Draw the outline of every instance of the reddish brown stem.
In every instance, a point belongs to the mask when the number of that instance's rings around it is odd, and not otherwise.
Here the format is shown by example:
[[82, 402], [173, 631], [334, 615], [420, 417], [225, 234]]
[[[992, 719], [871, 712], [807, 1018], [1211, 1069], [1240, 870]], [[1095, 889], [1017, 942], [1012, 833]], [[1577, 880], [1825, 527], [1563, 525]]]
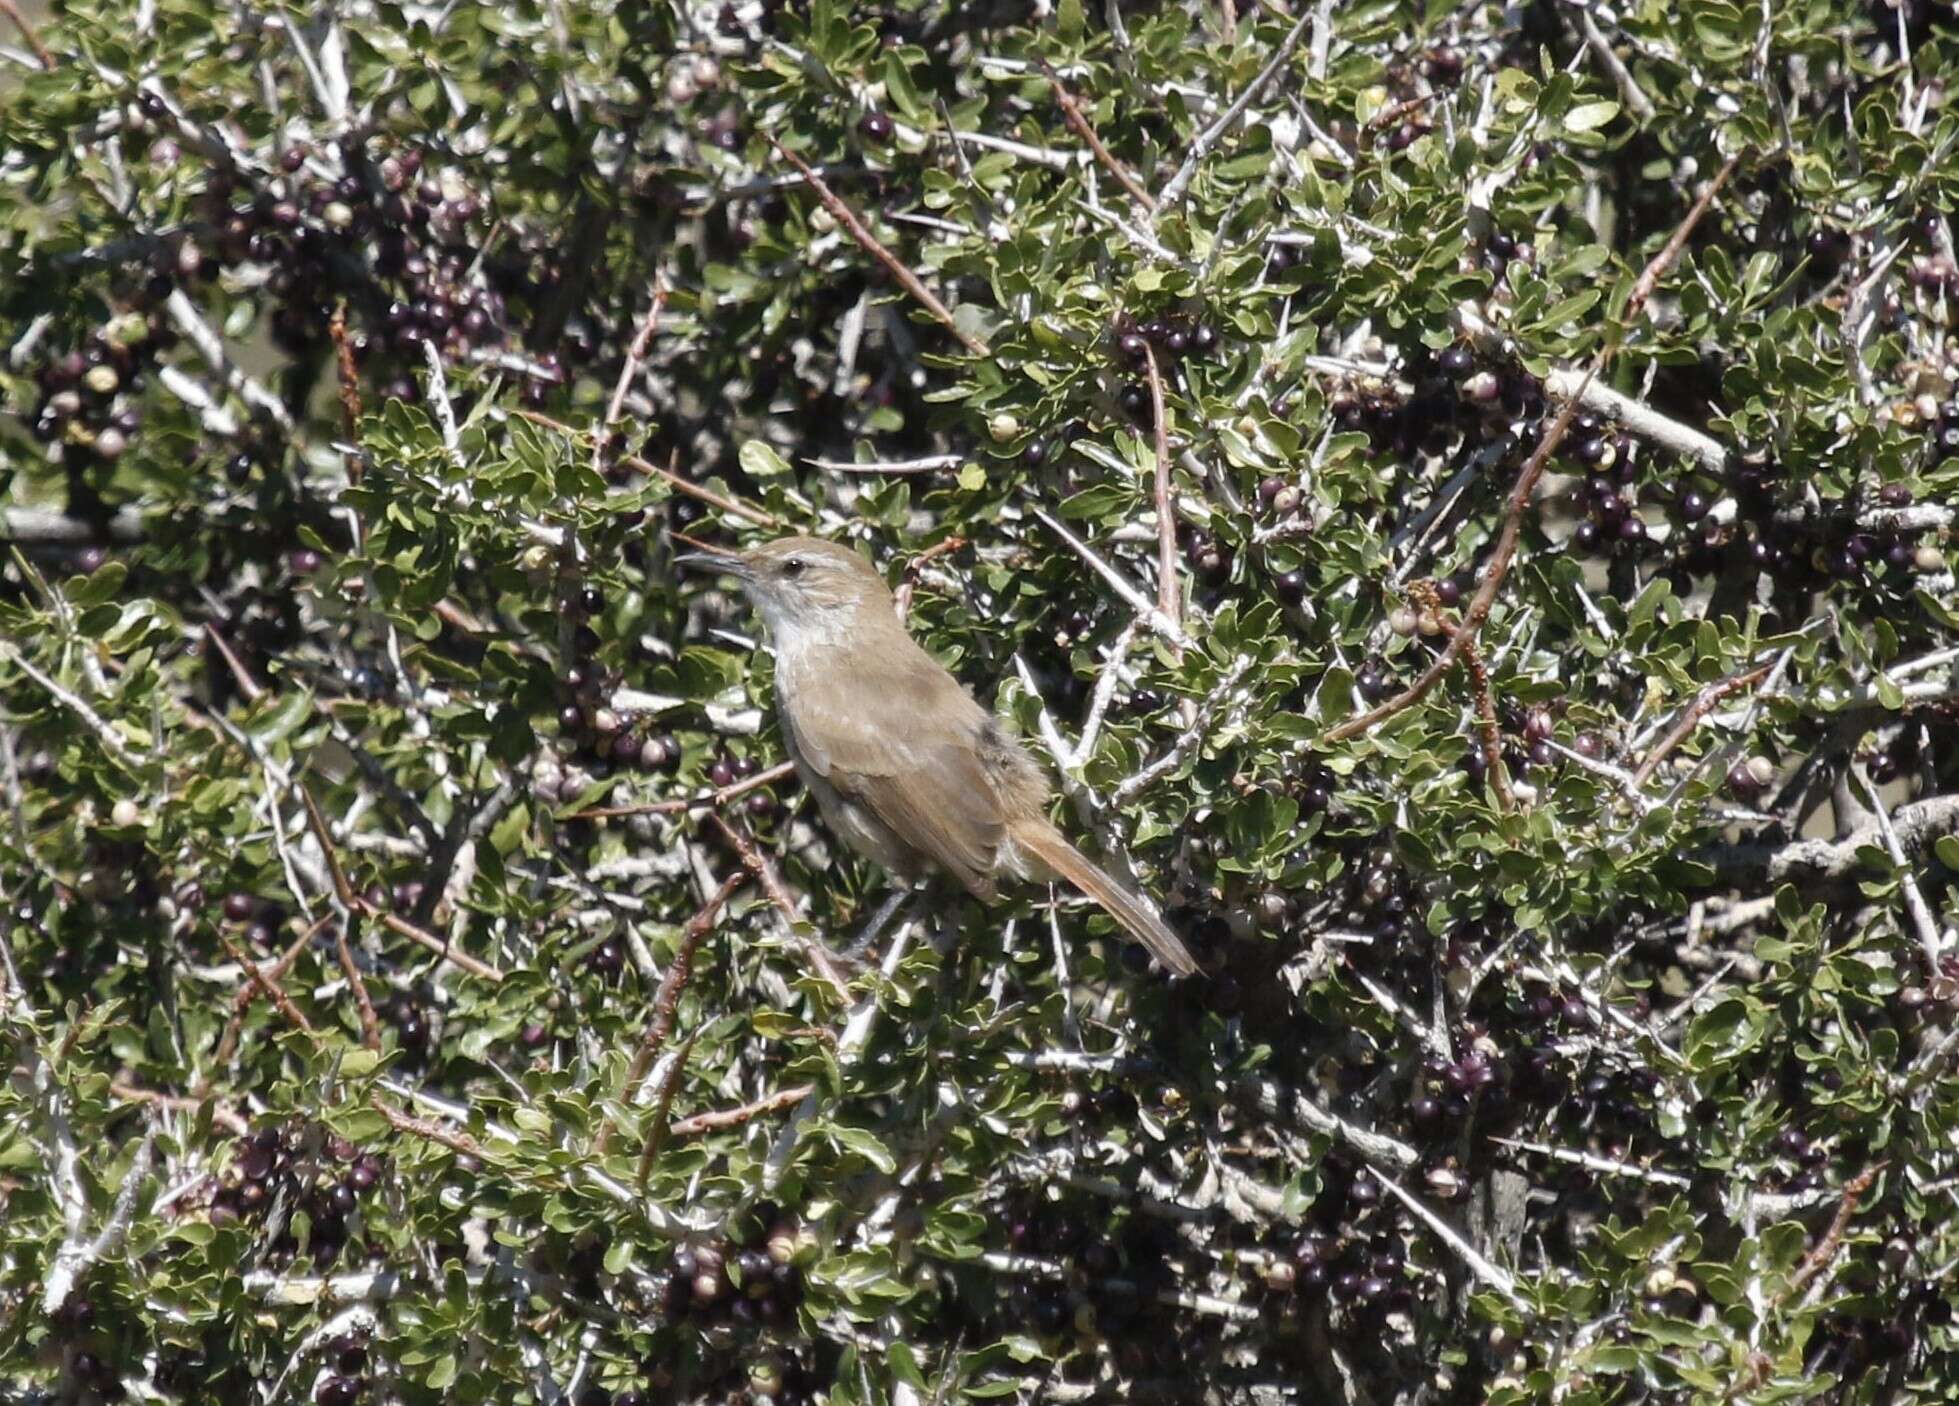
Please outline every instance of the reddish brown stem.
[[[359, 378], [352, 341], [348, 333], [345, 298], [337, 302], [329, 322], [329, 329], [336, 356], [338, 392], [346, 434], [351, 443], [358, 444], [360, 422], [364, 414]], [[359, 484], [364, 455], [356, 448], [348, 457], [349, 481]]]
[[[215, 1061], [220, 1068], [228, 1064], [235, 1053], [238, 1040], [241, 1034], [245, 1015], [257, 997], [259, 988], [249, 980], [239, 990], [233, 1001], [233, 1008], [216, 1052]], [[303, 930], [268, 970], [274, 980], [282, 979], [309, 945], [312, 939], [329, 919], [323, 916]]]
[[357, 896], [353, 906], [355, 910], [380, 923], [392, 931], [415, 942], [466, 972], [492, 982], [500, 982], [504, 976], [499, 970], [473, 957], [416, 925]]
[[[1462, 657], [1475, 705], [1475, 718], [1490, 784], [1502, 809], [1508, 811], [1514, 808], [1515, 801], [1502, 760], [1500, 731], [1496, 717], [1489, 676], [1478, 648], [1473, 642], [1464, 646]], [[1434, 583], [1429, 581], [1411, 583], [1408, 594], [1411, 603], [1421, 615], [1442, 619], [1444, 609]]]
[[746, 835], [718, 814], [708, 818], [734, 850], [746, 869], [761, 885], [767, 895], [786, 921], [792, 925], [798, 920], [794, 901], [772, 866]]
[[467, 1134], [454, 1131], [434, 1122], [412, 1116], [393, 1106], [376, 1094], [370, 1098], [370, 1103], [396, 1131], [406, 1133], [440, 1145], [464, 1156], [480, 1158], [483, 1154], [481, 1146]]
[[[1461, 623], [1436, 661], [1409, 689], [1368, 712], [1329, 729], [1326, 740], [1339, 741], [1361, 734], [1419, 701], [1430, 692], [1469, 645], [1488, 616], [1516, 548], [1525, 510], [1551, 453], [1563, 439], [1587, 389], [1609, 365], [1617, 350], [1616, 337], [1601, 348], [1592, 366], [1521, 471], [1509, 501], [1502, 530], [1477, 592]], [[1627, 306], [1628, 316], [1641, 307], [1680, 252], [1696, 226], [1738, 165], [1739, 153], [1725, 164], [1636, 282]]]
[[[798, 919], [794, 902], [773, 866], [749, 837], [718, 813], [709, 818], [735, 852], [746, 869], [759, 882], [793, 934]], [[847, 1000], [847, 984], [835, 967], [830, 954], [820, 942], [810, 939], [803, 942], [805, 954], [818, 973], [833, 986], [840, 1000]]]
[[[620, 458], [619, 462], [641, 473], [661, 478], [677, 491], [714, 507], [762, 526], [777, 527], [779, 521], [765, 511], [726, 497], [691, 481], [668, 468], [662, 468], [637, 456], [627, 455]], [[536, 425], [575, 438], [587, 433], [539, 412], [519, 409], [511, 412]]]
[[324, 817], [304, 783], [295, 782], [310, 827], [321, 849], [328, 868], [331, 885], [338, 901], [351, 910], [359, 900], [340, 862], [333, 837]]
[[215, 624], [207, 621], [205, 627], [206, 634], [225, 662], [240, 690], [249, 702], [256, 703], [264, 697], [265, 691], [234, 652]]
[[390, 930], [421, 945], [464, 971], [493, 982], [502, 981], [501, 972], [413, 923], [371, 902], [354, 890], [341, 865], [333, 839], [324, 817], [305, 786], [299, 784], [298, 789], [313, 833], [325, 856], [336, 897], [348, 910], [378, 921]]
[[1492, 608], [1520, 537], [1523, 518], [1537, 483], [1551, 455], [1565, 435], [1578, 410], [1580, 397], [1575, 395], [1566, 404], [1524, 466], [1514, 486], [1498, 541], [1464, 617], [1436, 661], [1407, 690], [1377, 707], [1328, 730], [1328, 741], [1339, 741], [1356, 736], [1414, 705], [1431, 691], [1473, 641]]
[[250, 982], [264, 992], [287, 1020], [308, 1036], [315, 1035], [314, 1027], [283, 989], [278, 980], [267, 973], [225, 933], [221, 929], [218, 934], [219, 940], [227, 952], [245, 971]]
[[626, 394], [643, 361], [658, 324], [667, 296], [667, 289], [663, 278], [657, 272], [654, 279], [649, 311], [636, 333], [629, 347], [605, 414], [600, 433], [595, 437], [594, 458], [601, 464], [614, 443], [614, 427], [620, 418]]
[[1401, 120], [1409, 114], [1426, 106], [1433, 100], [1427, 96], [1416, 96], [1392, 103], [1378, 111], [1364, 126], [1362, 133], [1364, 139]]
[[239, 1136], [245, 1136], [249, 1130], [247, 1122], [240, 1115], [211, 1098], [172, 1094], [138, 1087], [121, 1080], [110, 1082], [110, 1093], [125, 1102], [141, 1103], [161, 1108], [195, 1114], [208, 1104], [212, 1109], [212, 1122]]
[[1703, 688], [1675, 726], [1655, 745], [1634, 771], [1631, 784], [1636, 789], [1644, 783], [1663, 760], [1692, 733], [1700, 721], [1727, 696], [1766, 677], [1772, 666], [1763, 665], [1739, 675], [1709, 685]]
[[364, 980], [352, 953], [344, 928], [336, 927], [334, 933], [338, 958], [355, 997], [363, 1034], [363, 1045], [370, 1050], [378, 1051], [382, 1048], [379, 1023]]
[[1501, 809], [1507, 812], [1515, 808], [1515, 800], [1502, 759], [1500, 737], [1488, 672], [1476, 645], [1472, 641], [1463, 651], [1465, 670], [1470, 680], [1476, 708], [1476, 717], [1483, 748], [1487, 775]]
[[1154, 215], [1156, 200], [1145, 190], [1132, 172], [1106, 148], [1062, 79], [1044, 59], [1039, 64], [1049, 80], [1066, 122], [1088, 147], [1096, 159], [1145, 210]]
[[1792, 1275], [1787, 1288], [1777, 1301], [1784, 1302], [1803, 1290], [1807, 1285], [1831, 1260], [1839, 1247], [1860, 1202], [1886, 1164], [1878, 1163], [1859, 1174], [1842, 1187], [1842, 1198], [1829, 1226], [1819, 1241], [1808, 1253]]
[[1636, 282], [1628, 300], [1626, 312], [1629, 320], [1648, 300], [1660, 280], [1678, 257], [1691, 234], [1738, 167], [1742, 153], [1737, 153], [1726, 162], [1661, 249], [1649, 262]]
[[732, 1108], [701, 1113], [674, 1122], [667, 1131], [671, 1138], [691, 1137], [745, 1124], [760, 1116], [785, 1109], [799, 1103], [813, 1091], [814, 1085], [804, 1084], [783, 1089], [747, 1104]]
[[925, 565], [937, 557], [958, 551], [968, 543], [966, 539], [957, 535], [948, 537], [921, 552], [908, 563], [904, 579], [895, 594], [898, 613], [902, 619], [907, 617], [915, 585]]
[[701, 1032], [696, 1029], [683, 1043], [657, 1089], [644, 1143], [636, 1170], [636, 1185], [643, 1193], [653, 1165], [670, 1132], [669, 1121], [672, 1104], [693, 1049]]
[[52, 70], [57, 65], [54, 56], [44, 43], [35, 27], [24, 14], [15, 0], [0, 0], [0, 13], [6, 14], [33, 51], [44, 70]]
[[931, 290], [869, 230], [855, 213], [802, 158], [781, 144], [772, 134], [763, 133], [777, 153], [797, 170], [823, 205], [860, 247], [884, 264], [905, 290], [938, 321], [974, 356], [987, 357], [991, 354], [988, 346], [959, 327], [953, 315]]
[[[620, 1104], [630, 1105], [670, 1034], [676, 1017], [678, 1001], [690, 977], [693, 958], [700, 941], [712, 927], [722, 907], [747, 878], [745, 872], [730, 875], [684, 926], [676, 952], [657, 992], [652, 1012], [620, 1092]], [[609, 1118], [600, 1127], [593, 1142], [594, 1155], [603, 1156], [614, 1129]]]

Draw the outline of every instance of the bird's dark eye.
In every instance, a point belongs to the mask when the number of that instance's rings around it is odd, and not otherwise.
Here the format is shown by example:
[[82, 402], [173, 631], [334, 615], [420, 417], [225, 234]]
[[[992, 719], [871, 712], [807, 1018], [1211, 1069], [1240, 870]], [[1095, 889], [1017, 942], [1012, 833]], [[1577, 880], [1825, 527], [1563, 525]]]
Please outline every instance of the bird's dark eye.
[[804, 573], [807, 563], [801, 558], [790, 558], [783, 565], [783, 575], [793, 578], [799, 576]]

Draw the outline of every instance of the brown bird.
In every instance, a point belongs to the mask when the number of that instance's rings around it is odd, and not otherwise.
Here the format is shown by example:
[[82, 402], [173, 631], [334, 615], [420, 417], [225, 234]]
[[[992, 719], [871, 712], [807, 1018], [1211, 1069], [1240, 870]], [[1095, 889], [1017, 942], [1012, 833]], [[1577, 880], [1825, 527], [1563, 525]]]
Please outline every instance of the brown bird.
[[811, 537], [790, 537], [741, 553], [695, 553], [680, 561], [737, 577], [773, 640], [780, 726], [793, 763], [833, 830], [853, 848], [908, 882], [942, 870], [982, 901], [994, 899], [1001, 879], [1065, 879], [1105, 909], [1167, 969], [1182, 976], [1196, 973], [1196, 962], [1147, 899], [1122, 885], [1081, 854], [1046, 817], [1049, 786], [1041, 768], [953, 676], [910, 637], [899, 618], [891, 592], [867, 560], [842, 545]]

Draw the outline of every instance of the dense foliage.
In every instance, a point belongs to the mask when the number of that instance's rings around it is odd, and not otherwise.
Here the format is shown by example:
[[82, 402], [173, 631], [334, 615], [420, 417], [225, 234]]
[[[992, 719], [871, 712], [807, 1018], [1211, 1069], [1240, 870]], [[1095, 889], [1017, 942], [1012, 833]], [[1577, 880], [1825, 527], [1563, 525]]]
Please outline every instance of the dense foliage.
[[[1680, 5], [893, 4], [64, 0], [41, 18], [0, 5], [0, 939], [0, 1394], [10, 1400], [913, 1403], [991, 1399], [1574, 1403], [1953, 1400], [1957, 1395], [1959, 621], [1949, 538], [1959, 481], [1954, 12], [1943, 0]], [[725, 546], [796, 530], [851, 541], [898, 583], [914, 631], [1055, 766], [1063, 827], [1157, 893], [1206, 974], [1172, 983], [1078, 902], [916, 899], [871, 931], [885, 880], [835, 845], [782, 762], [758, 626], [721, 583], [675, 573], [676, 534]]]

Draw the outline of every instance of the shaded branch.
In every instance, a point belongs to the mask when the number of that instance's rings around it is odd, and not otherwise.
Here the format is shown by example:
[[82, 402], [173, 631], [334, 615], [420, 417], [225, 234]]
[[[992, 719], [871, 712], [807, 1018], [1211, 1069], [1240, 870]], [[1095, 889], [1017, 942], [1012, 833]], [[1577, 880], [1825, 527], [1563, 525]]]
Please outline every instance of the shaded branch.
[[950, 332], [968, 352], [977, 357], [991, 356], [990, 347], [962, 329], [951, 312], [925, 284], [875, 236], [848, 205], [840, 199], [804, 160], [786, 147], [771, 133], [764, 132], [765, 136], [776, 152], [802, 175], [817, 198], [859, 246], [886, 266], [904, 289]]

